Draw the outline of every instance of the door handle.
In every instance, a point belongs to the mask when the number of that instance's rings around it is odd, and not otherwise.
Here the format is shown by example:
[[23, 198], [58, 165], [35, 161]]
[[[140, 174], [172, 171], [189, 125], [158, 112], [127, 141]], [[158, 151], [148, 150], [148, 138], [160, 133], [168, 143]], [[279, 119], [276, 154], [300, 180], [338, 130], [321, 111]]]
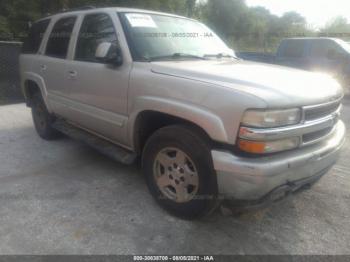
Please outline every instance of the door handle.
[[72, 70], [68, 72], [70, 80], [71, 79], [75, 79], [76, 78], [78, 74], [77, 71]]
[[45, 71], [47, 68], [47, 66], [45, 65], [41, 65], [40, 68], [41, 71]]

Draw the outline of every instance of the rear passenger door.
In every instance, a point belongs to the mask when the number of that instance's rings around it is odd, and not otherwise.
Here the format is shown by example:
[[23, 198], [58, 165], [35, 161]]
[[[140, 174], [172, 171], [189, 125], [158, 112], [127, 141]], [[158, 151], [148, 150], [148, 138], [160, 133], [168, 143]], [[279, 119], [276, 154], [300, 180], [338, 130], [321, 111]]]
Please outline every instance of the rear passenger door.
[[48, 99], [51, 109], [57, 114], [63, 116], [68, 116], [69, 112], [66, 107], [69, 94], [69, 90], [65, 84], [64, 80], [65, 78], [65, 72], [67, 64], [67, 57], [73, 30], [77, 17], [75, 16], [61, 17], [55, 22], [47, 40], [46, 48], [43, 55], [39, 57], [40, 61], [37, 65], [37, 69], [40, 73], [40, 74], [44, 79], [48, 94]]
[[75, 54], [69, 62], [66, 72], [66, 85], [70, 89], [71, 109], [70, 119], [77, 124], [84, 128], [97, 133], [117, 142], [122, 143], [125, 136], [127, 115], [127, 95], [130, 69], [132, 63], [124, 61], [122, 66], [115, 66], [103, 63], [95, 58], [96, 49], [100, 43], [107, 42], [119, 45], [117, 35], [116, 27], [111, 17], [108, 13], [89, 13], [84, 16], [79, 30], [75, 47]]

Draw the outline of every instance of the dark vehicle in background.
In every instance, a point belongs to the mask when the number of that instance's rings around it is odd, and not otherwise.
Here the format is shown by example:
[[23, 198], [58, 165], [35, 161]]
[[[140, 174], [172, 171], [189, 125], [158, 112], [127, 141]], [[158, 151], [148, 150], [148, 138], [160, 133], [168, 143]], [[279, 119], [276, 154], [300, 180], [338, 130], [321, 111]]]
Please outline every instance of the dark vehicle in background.
[[344, 88], [348, 89], [350, 86], [350, 45], [342, 40], [334, 38], [290, 38], [282, 40], [282, 41], [275, 55], [259, 53], [246, 53], [244, 52], [236, 54], [242, 59], [275, 64], [302, 69], [310, 71], [323, 72], [333, 75], [340, 81]]

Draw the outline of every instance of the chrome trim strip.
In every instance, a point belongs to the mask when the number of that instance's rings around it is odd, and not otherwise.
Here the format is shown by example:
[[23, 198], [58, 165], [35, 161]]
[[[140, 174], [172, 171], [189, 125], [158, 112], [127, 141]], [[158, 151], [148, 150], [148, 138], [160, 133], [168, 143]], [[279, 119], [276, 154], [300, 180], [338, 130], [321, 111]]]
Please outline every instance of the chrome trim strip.
[[[339, 111], [341, 111], [340, 110], [342, 106], [341, 102], [342, 98], [339, 99], [335, 100], [327, 103], [314, 105], [308, 106], [306, 106], [302, 107], [302, 123], [303, 123], [308, 120], [306, 120], [306, 114], [307, 112], [315, 110], [320, 109], [333, 105], [339, 105], [337, 109], [335, 109], [333, 113]], [[331, 112], [330, 114], [332, 114]]]
[[341, 100], [344, 98], [342, 98], [329, 102], [321, 104], [314, 105], [301, 107], [304, 109], [302, 110], [309, 110], [319, 108], [326, 107], [330, 105], [335, 104], [341, 103]]

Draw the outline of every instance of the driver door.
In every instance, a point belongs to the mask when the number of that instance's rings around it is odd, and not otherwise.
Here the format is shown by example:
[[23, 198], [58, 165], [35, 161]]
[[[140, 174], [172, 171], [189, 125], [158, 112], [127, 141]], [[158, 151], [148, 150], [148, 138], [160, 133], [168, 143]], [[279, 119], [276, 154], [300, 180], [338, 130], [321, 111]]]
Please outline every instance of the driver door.
[[118, 67], [111, 65], [105, 64], [95, 58], [95, 53], [99, 44], [103, 42], [117, 43], [117, 32], [110, 15], [106, 13], [95, 13], [85, 15], [81, 24], [77, 38], [74, 56], [68, 64], [66, 71], [66, 84], [70, 91], [70, 120], [81, 127], [119, 143], [124, 144], [126, 128], [127, 112], [127, 94], [129, 74], [131, 67], [131, 63], [125, 63]]

